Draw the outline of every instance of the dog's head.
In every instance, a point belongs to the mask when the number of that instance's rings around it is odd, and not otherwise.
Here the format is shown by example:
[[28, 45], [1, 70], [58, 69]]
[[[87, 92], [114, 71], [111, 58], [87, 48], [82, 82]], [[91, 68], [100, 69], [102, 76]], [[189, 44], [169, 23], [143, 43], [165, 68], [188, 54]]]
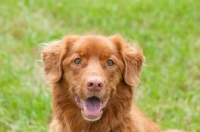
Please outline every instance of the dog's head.
[[99, 120], [111, 96], [114, 96], [118, 85], [121, 83], [125, 83], [130, 86], [136, 86], [139, 82], [139, 77], [142, 66], [142, 63], [144, 59], [143, 54], [141, 49], [136, 46], [132, 47], [120, 36], [116, 35], [109, 37], [90, 35], [88, 36], [66, 36], [63, 40], [54, 42], [48, 45], [43, 49], [42, 56], [44, 64], [44, 69], [46, 77], [47, 82], [52, 83], [60, 83], [60, 81], [64, 81], [69, 88], [71, 93], [84, 118], [89, 121], [94, 121]]

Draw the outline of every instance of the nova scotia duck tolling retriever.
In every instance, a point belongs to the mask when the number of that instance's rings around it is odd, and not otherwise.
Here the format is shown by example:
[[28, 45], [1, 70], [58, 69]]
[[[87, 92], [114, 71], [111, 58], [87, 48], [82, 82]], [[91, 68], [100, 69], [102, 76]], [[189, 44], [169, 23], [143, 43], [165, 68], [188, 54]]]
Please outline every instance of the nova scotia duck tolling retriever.
[[108, 37], [97, 35], [73, 36], [65, 36], [62, 40], [52, 42], [44, 46], [42, 53], [42, 57], [44, 65], [44, 70], [47, 82], [53, 85], [52, 93], [53, 99], [52, 104], [54, 116], [50, 126], [50, 132], [160, 132], [159, 126], [151, 120], [145, 117], [140, 111], [133, 100], [134, 94], [134, 88], [138, 85], [144, 58], [142, 50], [137, 46], [127, 42], [121, 35], [115, 35]]

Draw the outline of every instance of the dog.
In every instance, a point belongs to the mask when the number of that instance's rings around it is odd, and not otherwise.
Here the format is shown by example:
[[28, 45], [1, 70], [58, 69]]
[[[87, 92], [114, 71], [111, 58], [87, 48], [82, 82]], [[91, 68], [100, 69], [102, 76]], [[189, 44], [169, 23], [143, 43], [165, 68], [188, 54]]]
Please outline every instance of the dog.
[[133, 101], [134, 92], [134, 88], [138, 85], [144, 59], [145, 59], [142, 49], [138, 46], [129, 44], [121, 35], [115, 35], [107, 37], [100, 35], [92, 35], [78, 36], [74, 35], [65, 37], [61, 40], [52, 42], [44, 47], [41, 55], [44, 63], [44, 70], [47, 82], [53, 85], [52, 96], [53, 94], [53, 100], [52, 104], [54, 116], [50, 126], [50, 132], [160, 132], [159, 126], [154, 122], [143, 115]]

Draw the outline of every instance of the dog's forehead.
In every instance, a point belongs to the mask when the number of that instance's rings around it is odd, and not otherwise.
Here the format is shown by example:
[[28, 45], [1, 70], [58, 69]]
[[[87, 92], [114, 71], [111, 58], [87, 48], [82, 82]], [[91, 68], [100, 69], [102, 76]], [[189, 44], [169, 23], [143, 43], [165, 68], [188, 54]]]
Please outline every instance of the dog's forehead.
[[73, 48], [74, 52], [75, 52], [81, 55], [98, 55], [109, 56], [110, 54], [118, 52], [117, 48], [114, 43], [113, 43], [105, 37], [97, 36], [98, 37], [90, 36], [88, 37], [84, 37], [79, 40], [78, 41], [74, 43]]

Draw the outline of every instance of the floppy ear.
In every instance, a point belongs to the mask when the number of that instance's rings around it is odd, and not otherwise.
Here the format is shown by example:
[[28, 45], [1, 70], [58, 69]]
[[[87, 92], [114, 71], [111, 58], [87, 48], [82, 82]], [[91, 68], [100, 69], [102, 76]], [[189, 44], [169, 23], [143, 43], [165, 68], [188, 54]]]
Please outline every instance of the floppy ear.
[[137, 86], [140, 80], [139, 77], [140, 77], [140, 73], [142, 68], [142, 66], [144, 59], [143, 53], [141, 49], [137, 46], [131, 46], [119, 35], [115, 35], [108, 38], [115, 43], [120, 51], [122, 57], [124, 62], [125, 68], [124, 66], [124, 70], [123, 77], [125, 82], [129, 85], [134, 87]]
[[44, 66], [44, 70], [46, 78], [46, 81], [49, 83], [55, 83], [61, 79], [63, 73], [62, 72], [62, 61], [64, 58], [64, 56], [67, 52], [68, 48], [67, 48], [69, 44], [73, 43], [78, 37], [79, 36], [68, 36], [70, 37], [65, 37], [63, 40], [57, 41], [52, 42], [48, 44], [44, 47], [41, 55], [43, 60]]

